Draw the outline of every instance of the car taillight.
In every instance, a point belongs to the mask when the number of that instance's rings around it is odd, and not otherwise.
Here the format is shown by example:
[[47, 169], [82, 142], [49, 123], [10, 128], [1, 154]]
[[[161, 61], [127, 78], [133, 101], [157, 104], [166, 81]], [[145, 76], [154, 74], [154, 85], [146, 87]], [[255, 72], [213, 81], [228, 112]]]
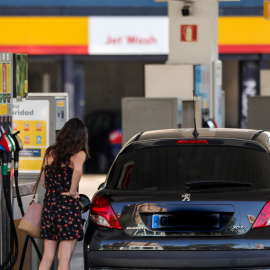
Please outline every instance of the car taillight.
[[252, 227], [253, 228], [258, 228], [270, 226], [270, 201], [268, 201], [263, 208], [256, 220]]
[[208, 144], [208, 141], [206, 140], [178, 140], [178, 142], [176, 143], [181, 144]]
[[111, 132], [110, 131], [109, 138], [109, 142], [112, 144], [122, 144], [122, 133], [119, 131], [115, 130]]
[[106, 227], [119, 229], [123, 229], [122, 228], [114, 212], [109, 203], [103, 196], [99, 195], [97, 195], [93, 200], [91, 204], [90, 212], [90, 216], [93, 222], [101, 226]]

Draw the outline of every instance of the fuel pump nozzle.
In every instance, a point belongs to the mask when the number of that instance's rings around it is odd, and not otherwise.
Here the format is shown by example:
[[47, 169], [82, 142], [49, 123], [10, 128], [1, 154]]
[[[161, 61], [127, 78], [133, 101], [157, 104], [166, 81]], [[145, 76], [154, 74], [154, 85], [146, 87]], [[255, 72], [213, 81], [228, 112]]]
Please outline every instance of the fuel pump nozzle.
[[2, 151], [2, 167], [3, 185], [5, 187], [10, 188], [10, 184], [7, 178], [8, 177], [9, 163], [12, 161], [9, 161], [9, 157], [11, 153], [13, 147], [11, 142], [8, 138], [7, 133], [9, 132], [5, 131], [4, 130], [2, 126], [1, 127], [2, 135], [0, 143], [0, 145], [4, 151]]
[[5, 131], [1, 125], [2, 138], [1, 136], [0, 146], [2, 146], [6, 152], [11, 152], [12, 150], [12, 145], [10, 141], [7, 136], [8, 132], [9, 131]]
[[11, 134], [10, 135], [13, 140], [14, 141], [16, 150], [14, 152], [14, 176], [17, 177], [18, 177], [19, 161], [19, 151], [23, 150], [23, 144], [21, 139], [18, 134], [21, 132], [19, 131], [15, 132], [17, 133]]
[[20, 131], [15, 132], [17, 133], [12, 134], [11, 131], [11, 127], [9, 127], [10, 130], [9, 135], [12, 139], [13, 140], [15, 145], [14, 158], [14, 171], [15, 185], [17, 196], [18, 205], [21, 211], [22, 217], [24, 214], [24, 212], [20, 194], [19, 193], [18, 175], [19, 163], [19, 150], [20, 152], [23, 148], [23, 144], [22, 141], [19, 136]]

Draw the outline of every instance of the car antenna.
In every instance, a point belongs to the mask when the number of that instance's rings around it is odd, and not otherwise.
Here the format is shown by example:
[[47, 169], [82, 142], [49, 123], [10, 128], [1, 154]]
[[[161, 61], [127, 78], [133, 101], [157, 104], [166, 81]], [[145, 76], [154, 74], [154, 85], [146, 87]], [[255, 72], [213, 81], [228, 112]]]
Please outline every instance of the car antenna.
[[194, 130], [192, 134], [194, 136], [194, 140], [195, 138], [196, 140], [199, 135], [199, 133], [196, 127], [196, 123], [195, 108], [195, 102], [194, 95], [195, 97], [195, 92], [193, 89], [193, 103], [194, 117]]

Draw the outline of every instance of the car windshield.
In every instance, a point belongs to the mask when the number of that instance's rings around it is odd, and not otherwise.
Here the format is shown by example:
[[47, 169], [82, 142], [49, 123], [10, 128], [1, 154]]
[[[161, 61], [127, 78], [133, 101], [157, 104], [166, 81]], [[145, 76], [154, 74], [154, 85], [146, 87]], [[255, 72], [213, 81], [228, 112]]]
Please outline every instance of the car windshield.
[[[205, 192], [205, 187], [211, 188], [211, 182], [215, 188], [220, 188], [220, 190], [261, 189], [270, 188], [270, 158], [268, 153], [247, 148], [242, 147], [224, 146], [191, 146], [177, 147], [173, 146], [151, 147], [125, 152], [119, 155], [111, 171], [107, 184], [107, 189], [120, 190], [149, 190], [168, 191], [187, 190], [192, 192], [192, 188], [201, 189], [197, 182], [202, 182], [201, 187]], [[216, 183], [220, 180], [220, 184]]]

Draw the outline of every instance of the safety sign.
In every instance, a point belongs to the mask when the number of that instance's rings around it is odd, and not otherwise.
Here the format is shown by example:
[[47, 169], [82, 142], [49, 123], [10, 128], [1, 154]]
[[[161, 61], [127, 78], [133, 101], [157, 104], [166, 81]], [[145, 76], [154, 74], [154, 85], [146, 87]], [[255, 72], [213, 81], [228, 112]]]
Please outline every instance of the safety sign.
[[181, 25], [181, 41], [186, 42], [196, 42], [197, 40], [197, 25]]
[[45, 151], [48, 146], [48, 137], [49, 132], [48, 128], [49, 110], [49, 101], [45, 100], [37, 101], [31, 100], [27, 100], [24, 102], [18, 102], [13, 104], [13, 132], [20, 131], [20, 136], [22, 139], [24, 145], [24, 149], [20, 153], [20, 166], [19, 170], [24, 172], [28, 172], [39, 171], [42, 165], [43, 158]]

